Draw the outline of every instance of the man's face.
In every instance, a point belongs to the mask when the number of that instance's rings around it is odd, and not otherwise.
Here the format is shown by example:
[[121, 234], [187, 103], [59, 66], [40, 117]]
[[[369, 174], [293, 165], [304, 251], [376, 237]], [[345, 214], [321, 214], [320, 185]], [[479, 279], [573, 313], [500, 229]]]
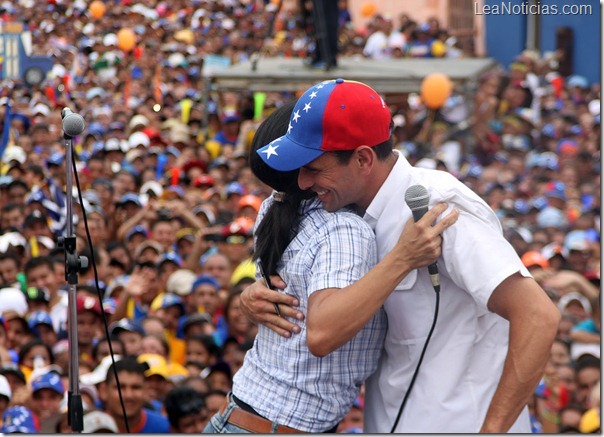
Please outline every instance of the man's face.
[[11, 259], [4, 259], [0, 261], [0, 281], [5, 284], [11, 284], [17, 281], [18, 268], [15, 260]]
[[339, 163], [336, 157], [333, 153], [325, 153], [310, 163], [300, 169], [298, 180], [298, 184], [302, 190], [309, 189], [316, 192], [324, 207], [328, 211], [332, 212], [338, 210], [347, 205], [357, 203], [359, 196], [359, 183], [360, 179], [354, 169], [353, 163], [356, 159], [354, 154], [349, 163], [345, 165]]
[[49, 292], [51, 299], [56, 295], [58, 289], [57, 278], [54, 271], [53, 271], [46, 265], [41, 265], [32, 269], [27, 273], [27, 277], [28, 285], [33, 287], [46, 288]]
[[190, 434], [197, 433], [201, 433], [205, 427], [209, 418], [207, 408], [203, 407], [198, 413], [191, 414], [178, 419], [178, 427], [175, 431], [178, 433], [185, 433]]
[[593, 367], [588, 367], [581, 370], [577, 375], [577, 387], [578, 385], [577, 395], [578, 401], [585, 406], [589, 406], [588, 404], [591, 391], [600, 379], [600, 369]]
[[139, 333], [127, 331], [123, 331], [119, 333], [119, 339], [124, 343], [126, 355], [137, 355], [141, 353], [142, 349], [142, 341], [143, 337]]
[[203, 284], [196, 287], [193, 292], [194, 300], [194, 305], [197, 307], [202, 306], [205, 312], [211, 315], [213, 315], [215, 311], [218, 304], [218, 292], [215, 287], [209, 284]]
[[77, 315], [78, 343], [82, 346], [88, 346], [92, 345], [93, 341], [99, 330], [100, 320], [98, 315], [90, 311], [83, 311]]
[[176, 239], [176, 234], [173, 227], [170, 223], [166, 222], [158, 222], [152, 230], [152, 238], [156, 241], [160, 243], [165, 250], [168, 250], [175, 243]]
[[191, 340], [187, 342], [186, 354], [185, 357], [185, 361], [195, 361], [200, 363], [205, 366], [211, 365], [214, 361], [206, 348], [204, 344], [199, 341]]
[[[127, 418], [136, 418], [141, 412], [143, 407], [145, 391], [144, 393], [145, 377], [141, 374], [124, 371], [118, 373], [118, 375]], [[107, 411], [111, 416], [122, 418], [123, 415], [120, 403], [120, 399], [115, 378], [112, 376], [107, 379], [105, 390], [105, 404]]]
[[23, 211], [18, 208], [14, 208], [9, 211], [3, 214], [3, 226], [12, 226], [18, 228], [16, 229], [21, 229], [24, 219], [24, 215]]
[[51, 389], [40, 389], [33, 394], [31, 403], [33, 412], [37, 415], [40, 420], [43, 420], [60, 411], [60, 406], [63, 396]]
[[202, 268], [202, 273], [211, 275], [218, 281], [221, 287], [228, 287], [230, 279], [232, 274], [232, 270], [228, 260], [225, 256], [210, 256], [204, 264]]

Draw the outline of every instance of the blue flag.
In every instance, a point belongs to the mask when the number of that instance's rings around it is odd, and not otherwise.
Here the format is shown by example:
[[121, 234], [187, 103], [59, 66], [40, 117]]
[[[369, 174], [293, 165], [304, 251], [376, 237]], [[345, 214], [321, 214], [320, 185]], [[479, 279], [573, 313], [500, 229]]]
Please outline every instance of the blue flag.
[[5, 109], [5, 115], [0, 146], [0, 159], [1, 159], [7, 147], [10, 140], [10, 130], [12, 118], [11, 113], [10, 101], [7, 101]]

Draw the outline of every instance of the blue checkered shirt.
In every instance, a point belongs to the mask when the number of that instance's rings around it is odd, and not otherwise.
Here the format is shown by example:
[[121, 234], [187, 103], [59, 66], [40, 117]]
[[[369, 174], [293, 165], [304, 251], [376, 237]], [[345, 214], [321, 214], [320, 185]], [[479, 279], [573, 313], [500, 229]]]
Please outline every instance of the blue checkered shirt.
[[[295, 321], [302, 329], [301, 333], [285, 339], [261, 324], [253, 347], [246, 355], [243, 366], [234, 377], [233, 394], [250, 405], [262, 416], [274, 422], [308, 432], [322, 432], [335, 426], [347, 413], [357, 396], [362, 383], [376, 369], [388, 324], [384, 313], [381, 309], [350, 342], [323, 358], [313, 356], [307, 346], [305, 325]], [[326, 212], [316, 198], [303, 202], [301, 209], [302, 219], [296, 236], [284, 252], [278, 272], [288, 286], [284, 292], [297, 297], [300, 302], [299, 310], [307, 314], [309, 295], [317, 290], [346, 287], [361, 278], [378, 260], [374, 233], [362, 219], [350, 211], [333, 213]], [[258, 224], [272, 201], [272, 196], [264, 201], [258, 218]]]

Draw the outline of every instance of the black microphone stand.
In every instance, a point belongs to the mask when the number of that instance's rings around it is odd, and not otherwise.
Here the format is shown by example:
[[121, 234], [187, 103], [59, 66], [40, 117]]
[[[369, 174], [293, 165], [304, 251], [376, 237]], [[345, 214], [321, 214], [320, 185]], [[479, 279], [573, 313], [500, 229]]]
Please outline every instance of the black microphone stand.
[[78, 256], [76, 250], [76, 238], [74, 230], [73, 215], [73, 136], [80, 134], [83, 129], [83, 124], [80, 132], [73, 133], [73, 125], [66, 130], [64, 121], [63, 125], [66, 150], [66, 168], [67, 172], [66, 189], [66, 227], [65, 236], [58, 238], [59, 247], [64, 248], [65, 264], [65, 278], [68, 285], [68, 340], [70, 355], [68, 373], [69, 379], [68, 402], [68, 423], [73, 432], [83, 432], [83, 407], [79, 384], [79, 356], [77, 334], [76, 286], [78, 281], [78, 271], [88, 266], [88, 259], [82, 256]]

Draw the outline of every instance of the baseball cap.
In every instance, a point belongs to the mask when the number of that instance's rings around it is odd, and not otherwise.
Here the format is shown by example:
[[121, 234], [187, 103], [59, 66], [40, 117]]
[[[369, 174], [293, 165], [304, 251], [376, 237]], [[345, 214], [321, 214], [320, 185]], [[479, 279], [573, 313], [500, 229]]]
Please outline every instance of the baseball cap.
[[82, 313], [84, 311], [89, 311], [101, 316], [102, 312], [99, 301], [98, 299], [92, 296], [86, 295], [78, 295], [76, 298], [76, 308], [78, 313]]
[[373, 147], [389, 139], [391, 134], [390, 126], [391, 116], [388, 107], [376, 91], [363, 83], [339, 79], [325, 81], [311, 87], [300, 97], [293, 110], [288, 131], [284, 136], [278, 138], [269, 144], [261, 148], [257, 152], [266, 164], [279, 171], [289, 171], [302, 167], [327, 152], [353, 150], [362, 145]]
[[521, 260], [525, 267], [529, 268], [531, 267], [538, 266], [542, 268], [549, 268], [549, 262], [540, 252], [536, 251], [529, 251], [522, 255]]
[[26, 434], [37, 433], [37, 429], [35, 425], [34, 416], [29, 408], [22, 406], [15, 406], [6, 409], [2, 417], [3, 421], [1, 431], [3, 433], [22, 433]]
[[118, 335], [121, 331], [134, 332], [144, 336], [145, 332], [143, 328], [137, 323], [126, 318], [120, 320], [111, 324], [110, 329], [110, 336]]
[[29, 314], [27, 319], [30, 329], [35, 332], [38, 325], [43, 324], [47, 325], [53, 328], [52, 320], [48, 312], [44, 311], [36, 311]]
[[189, 315], [184, 318], [182, 323], [182, 327], [183, 333], [190, 326], [196, 324], [202, 324], [204, 323], [213, 324], [212, 317], [207, 313], [203, 312], [194, 313]]
[[240, 210], [247, 206], [253, 208], [257, 213], [260, 209], [261, 203], [262, 203], [261, 199], [257, 196], [249, 194], [244, 196], [239, 200], [237, 207], [238, 210]]
[[182, 265], [182, 260], [179, 255], [174, 252], [167, 252], [162, 255], [159, 259], [156, 264], [158, 267], [160, 266], [166, 262], [171, 262], [175, 264], [179, 267]]
[[325, 81], [313, 86], [302, 95], [294, 107], [290, 121], [288, 132], [257, 151], [265, 163], [276, 170], [285, 171], [294, 170], [303, 166], [327, 152], [351, 150], [363, 145], [372, 147], [389, 139], [391, 134], [390, 127], [391, 118], [389, 109], [377, 92], [363, 83], [338, 78], [334, 80]]
[[125, 240], [128, 241], [135, 235], [137, 234], [141, 234], [145, 236], [147, 236], [147, 230], [141, 225], [136, 225], [127, 232], [125, 236]]
[[120, 199], [117, 203], [118, 207], [124, 205], [128, 203], [133, 203], [138, 206], [142, 206], [142, 204], [140, 200], [139, 195], [135, 193], [125, 193]]
[[23, 372], [16, 363], [10, 362], [5, 362], [0, 365], [0, 375], [4, 376], [8, 374], [13, 374], [19, 378], [23, 383], [26, 383], [26, 379], [24, 374]]
[[[112, 364], [112, 357], [109, 355], [104, 357], [94, 370], [91, 372], [80, 376], [80, 380], [82, 384], [93, 385], [93, 386], [105, 381], [107, 377], [107, 373], [109, 369]], [[121, 355], [114, 355], [113, 360], [116, 362], [121, 359]]]
[[567, 253], [571, 251], [585, 251], [589, 250], [589, 240], [585, 231], [583, 230], [573, 230], [566, 235], [564, 241], [564, 249]]
[[171, 274], [168, 278], [166, 282], [166, 290], [168, 293], [172, 293], [176, 294], [180, 296], [185, 296], [191, 293], [192, 287], [196, 277], [194, 272], [190, 270], [184, 269], [179, 269]]
[[5, 396], [10, 402], [10, 400], [12, 396], [12, 392], [8, 381], [6, 377], [2, 375], [0, 375], [0, 396]]
[[184, 315], [185, 309], [182, 299], [178, 296], [174, 294], [168, 293], [163, 293], [155, 298], [150, 307], [150, 308], [154, 310], [166, 308], [174, 306], [178, 306]]
[[9, 287], [0, 289], [0, 314], [6, 317], [6, 313], [16, 313], [17, 316], [24, 317], [28, 311], [28, 307], [25, 295], [20, 289]]
[[45, 303], [49, 303], [49, 293], [47, 289], [39, 287], [28, 287], [26, 290], [26, 297], [28, 302]]
[[83, 433], [119, 433], [117, 425], [114, 419], [108, 414], [101, 411], [90, 411], [83, 416]]
[[138, 361], [141, 363], [147, 363], [149, 369], [145, 372], [145, 376], [159, 375], [168, 380], [168, 372], [167, 363], [164, 357], [161, 356], [161, 355], [149, 353], [145, 353], [138, 356]]
[[245, 194], [245, 190], [241, 184], [237, 182], [230, 182], [226, 187], [225, 191], [225, 195], [228, 197], [229, 195], [236, 194], [243, 195]]
[[198, 286], [207, 284], [213, 286], [217, 291], [220, 287], [220, 286], [218, 282], [213, 276], [205, 274], [202, 274], [196, 278], [192, 285], [191, 290], [192, 291]]
[[222, 230], [223, 237], [238, 235], [238, 236], [251, 237], [252, 233], [254, 222], [248, 218], [244, 217], [239, 217], [226, 225]]
[[133, 129], [140, 126], [144, 127], [148, 125], [149, 123], [149, 119], [143, 115], [139, 114], [137, 114], [131, 119], [128, 125], [130, 129]]
[[149, 190], [150, 191], [157, 197], [163, 196], [162, 195], [164, 190], [160, 183], [156, 181], [152, 180], [146, 182], [141, 186], [140, 193], [143, 194], [149, 194]]
[[60, 376], [54, 372], [48, 372], [34, 379], [31, 383], [32, 394], [36, 392], [43, 389], [49, 389], [63, 396], [65, 390]]
[[212, 187], [215, 185], [215, 181], [213, 177], [209, 175], [205, 174], [203, 174], [198, 176], [193, 179], [192, 184], [195, 187], [200, 187], [205, 185], [208, 186]]

